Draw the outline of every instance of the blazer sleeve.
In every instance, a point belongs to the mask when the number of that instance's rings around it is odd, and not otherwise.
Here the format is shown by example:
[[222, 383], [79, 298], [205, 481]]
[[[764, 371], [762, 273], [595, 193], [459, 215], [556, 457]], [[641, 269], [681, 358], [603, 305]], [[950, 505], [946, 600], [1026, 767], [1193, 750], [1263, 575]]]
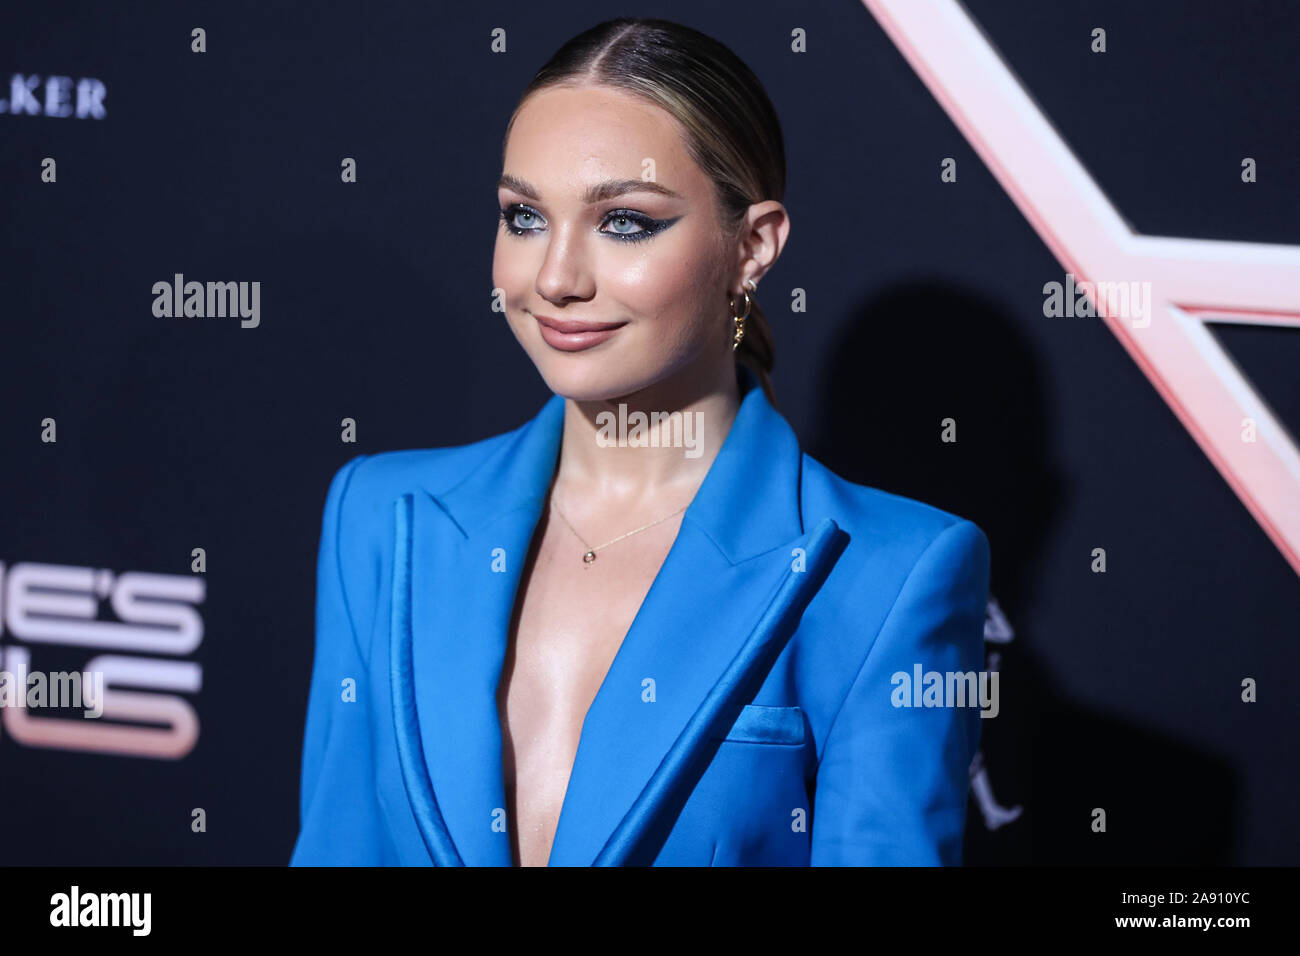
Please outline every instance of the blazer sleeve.
[[984, 663], [983, 632], [989, 582], [990, 547], [983, 531], [964, 518], [948, 526], [929, 545], [912, 568], [828, 730], [818, 768], [812, 813], [811, 865], [960, 865], [971, 764], [978, 749], [982, 719], [979, 706], [898, 706], [905, 698], [900, 672], [911, 682], [916, 664], [923, 672], [981, 672]]
[[[345, 497], [357, 467], [367, 456], [361, 454], [342, 466], [333, 478], [327, 496], [321, 530], [317, 566], [314, 659], [310, 684], [301, 764], [300, 829], [290, 861], [290, 866], [383, 865], [390, 862], [375, 791], [366, 698], [369, 684], [346, 594], [339, 553], [339, 535], [346, 526]], [[352, 679], [352, 694], [345, 693], [347, 679]]]

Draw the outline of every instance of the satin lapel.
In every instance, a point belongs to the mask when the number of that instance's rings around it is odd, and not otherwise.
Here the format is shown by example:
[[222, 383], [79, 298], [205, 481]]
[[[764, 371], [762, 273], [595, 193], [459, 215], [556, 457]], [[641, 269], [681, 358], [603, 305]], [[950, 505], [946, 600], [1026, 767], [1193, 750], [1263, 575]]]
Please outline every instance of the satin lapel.
[[[848, 538], [827, 518], [811, 532], [759, 556], [733, 566], [698, 527], [685, 523], [588, 713], [551, 854], [550, 865], [650, 865], [725, 733], [757, 692]], [[653, 700], [644, 691], [653, 686]]]
[[404, 494], [394, 502], [394, 544], [390, 639], [391, 691], [398, 760], [411, 809], [431, 860], [437, 866], [460, 866], [463, 862], [449, 834], [427, 772], [415, 683], [413, 675], [413, 583], [417, 576], [412, 552], [415, 536], [414, 495]]
[[[419, 762], [411, 759], [407, 786], [422, 834], [436, 865], [510, 866], [512, 862], [502, 767], [502, 733], [495, 699], [507, 647], [509, 621], [526, 556], [557, 461], [564, 400], [554, 396], [531, 422], [502, 439], [468, 481], [436, 495], [429, 488], [403, 498], [411, 514], [409, 630], [396, 629], [395, 667], [401, 643], [409, 640], [409, 672], [394, 671], [395, 721], [401, 741], [405, 710], [416, 714]], [[394, 601], [394, 623], [400, 620], [400, 605]], [[426, 803], [437, 807], [437, 813], [420, 811]]]
[[[403, 682], [415, 704], [430, 792], [438, 793], [438, 806], [453, 844], [466, 866], [512, 865], [502, 768], [502, 741], [496, 695], [506, 650], [513, 600], [539, 511], [529, 504], [509, 511], [473, 538], [466, 539], [431, 498], [413, 497], [412, 598], [413, 672]], [[430, 828], [438, 840], [435, 823]]]

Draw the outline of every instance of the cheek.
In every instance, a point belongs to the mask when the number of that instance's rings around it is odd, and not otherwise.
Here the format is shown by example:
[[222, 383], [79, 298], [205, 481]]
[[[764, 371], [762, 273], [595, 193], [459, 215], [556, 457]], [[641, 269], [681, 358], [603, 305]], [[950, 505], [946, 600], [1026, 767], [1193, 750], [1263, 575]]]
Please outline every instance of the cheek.
[[492, 266], [492, 280], [494, 288], [501, 288], [505, 290], [508, 296], [513, 294], [512, 284], [517, 283], [518, 257], [512, 254], [510, 249], [504, 240], [504, 234], [499, 228], [494, 246]]
[[519, 249], [520, 243], [502, 231], [498, 233], [494, 247], [492, 266], [492, 288], [502, 290], [502, 303], [507, 311], [507, 316], [512, 322], [514, 315], [532, 301], [538, 267], [527, 251]]
[[717, 317], [712, 306], [720, 300], [723, 286], [715, 260], [715, 250], [694, 244], [688, 248], [670, 249], [666, 246], [650, 252], [636, 264], [615, 273], [620, 298], [629, 303], [638, 315], [657, 322], [664, 333], [679, 339], [695, 337], [698, 331]]

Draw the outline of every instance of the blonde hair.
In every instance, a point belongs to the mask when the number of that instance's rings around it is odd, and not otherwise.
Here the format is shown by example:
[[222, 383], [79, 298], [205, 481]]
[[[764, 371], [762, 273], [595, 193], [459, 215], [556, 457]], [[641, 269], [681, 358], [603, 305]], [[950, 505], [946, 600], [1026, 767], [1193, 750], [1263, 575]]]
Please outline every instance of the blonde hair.
[[[786, 175], [784, 140], [777, 114], [762, 85], [750, 69], [724, 44], [694, 29], [664, 19], [623, 17], [600, 23], [567, 41], [540, 69], [523, 92], [506, 128], [506, 140], [520, 108], [531, 94], [545, 88], [569, 85], [605, 85], [633, 93], [666, 110], [683, 125], [689, 155], [714, 182], [721, 220], [729, 236], [736, 236], [749, 205], [766, 200], [783, 201]], [[770, 402], [776, 403], [770, 375], [774, 362], [774, 341], [767, 319], [755, 298], [745, 324], [745, 335], [734, 355], [754, 372]], [[736, 296], [737, 307], [743, 312], [743, 295]]]

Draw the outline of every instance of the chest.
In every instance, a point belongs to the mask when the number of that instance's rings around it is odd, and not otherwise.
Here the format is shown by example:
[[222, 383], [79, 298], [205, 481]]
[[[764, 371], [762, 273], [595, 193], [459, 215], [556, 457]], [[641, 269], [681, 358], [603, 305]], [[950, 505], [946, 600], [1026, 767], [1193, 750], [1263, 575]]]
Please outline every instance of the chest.
[[584, 564], [582, 543], [560, 522], [548, 519], [522, 573], [510, 629], [510, 643], [499, 688], [498, 702], [503, 734], [503, 770], [517, 860], [523, 865], [544, 865], [549, 854], [586, 714], [666, 557], [681, 521], [678, 517], [600, 551], [595, 562]]

